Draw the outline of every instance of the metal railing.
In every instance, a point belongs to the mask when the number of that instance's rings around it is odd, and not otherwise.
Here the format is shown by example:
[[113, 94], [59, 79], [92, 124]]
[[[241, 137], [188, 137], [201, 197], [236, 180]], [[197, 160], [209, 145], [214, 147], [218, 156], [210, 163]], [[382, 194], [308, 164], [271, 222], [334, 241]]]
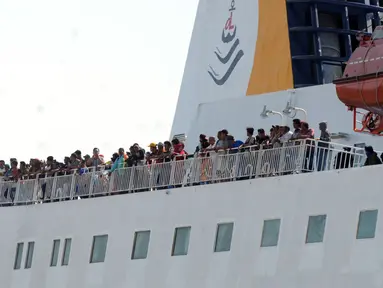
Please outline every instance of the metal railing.
[[315, 140], [300, 140], [281, 144], [278, 148], [248, 147], [236, 150], [228, 150], [208, 151], [195, 155], [194, 158], [118, 169], [111, 173], [94, 169], [90, 172], [79, 175], [78, 173], [49, 177], [43, 174], [37, 175], [35, 179], [23, 179], [16, 182], [10, 181], [0, 181], [0, 206], [34, 204], [38, 203], [62, 201], [124, 193], [130, 193], [174, 188], [187, 186], [217, 183], [263, 177], [281, 176], [283, 175], [350, 168], [362, 166], [366, 158], [363, 149]]

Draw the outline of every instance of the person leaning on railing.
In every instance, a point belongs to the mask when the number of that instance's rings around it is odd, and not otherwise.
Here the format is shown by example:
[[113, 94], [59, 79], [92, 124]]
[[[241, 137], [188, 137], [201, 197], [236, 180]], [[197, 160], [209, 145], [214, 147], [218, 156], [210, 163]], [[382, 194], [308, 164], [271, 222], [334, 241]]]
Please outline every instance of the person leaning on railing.
[[0, 160], [0, 178], [2, 175], [3, 177], [6, 171], [5, 162], [4, 160]]
[[329, 169], [328, 168], [328, 161], [329, 146], [329, 142], [331, 142], [331, 138], [330, 134], [327, 129], [327, 123], [325, 122], [320, 122], [319, 124], [320, 136], [319, 140], [317, 144], [318, 148], [317, 149], [317, 171], [321, 171]]
[[177, 139], [176, 138], [172, 140], [173, 150], [173, 158], [175, 161], [184, 160], [187, 155], [187, 153], [184, 149], [184, 144]]
[[[20, 177], [20, 172], [18, 168], [17, 169], [18, 163], [18, 162], [14, 160], [13, 160], [11, 164], [11, 166], [9, 170], [5, 173], [4, 178], [5, 181], [13, 182], [17, 183]], [[12, 201], [14, 201], [16, 190], [16, 186], [13, 184], [10, 185], [12, 186], [7, 187], [4, 192], [4, 197], [7, 198], [9, 197]]]
[[136, 142], [134, 145], [130, 147], [130, 156], [127, 160], [127, 166], [129, 167], [138, 166], [142, 165], [145, 158], [145, 152]]
[[93, 151], [93, 155], [87, 162], [87, 166], [90, 167], [97, 167], [105, 164], [103, 155], [100, 154], [100, 150], [98, 148], [94, 148]]

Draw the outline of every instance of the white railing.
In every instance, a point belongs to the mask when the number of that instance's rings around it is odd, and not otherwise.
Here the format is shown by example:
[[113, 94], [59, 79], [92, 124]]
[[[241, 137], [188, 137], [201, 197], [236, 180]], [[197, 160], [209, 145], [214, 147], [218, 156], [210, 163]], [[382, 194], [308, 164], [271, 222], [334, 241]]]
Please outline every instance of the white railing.
[[[94, 171], [80, 175], [76, 173], [65, 175], [49, 177], [43, 174], [37, 175], [35, 179], [24, 179], [17, 182], [9, 181], [0, 181], [0, 205], [18, 205], [69, 200], [122, 193], [130, 193], [174, 188], [195, 185], [218, 183], [229, 181], [234, 181], [260, 177], [281, 176], [291, 174], [350, 168], [362, 166], [365, 160], [364, 150], [359, 148], [351, 147], [338, 144], [311, 140], [303, 140], [286, 143], [279, 148], [267, 149], [260, 147], [250, 147], [236, 151], [212, 151], [197, 155], [193, 158], [189, 159], [124, 168], [116, 170], [111, 174], [107, 171]], [[343, 147], [348, 147], [349, 151], [345, 151]]]

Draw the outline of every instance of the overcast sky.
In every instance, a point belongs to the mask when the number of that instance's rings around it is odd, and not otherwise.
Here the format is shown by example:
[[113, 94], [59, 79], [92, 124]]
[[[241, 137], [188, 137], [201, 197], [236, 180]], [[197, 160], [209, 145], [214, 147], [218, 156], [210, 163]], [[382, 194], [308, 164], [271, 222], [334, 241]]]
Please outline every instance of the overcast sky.
[[3, 132], [0, 147], [0, 158], [8, 162], [10, 157], [28, 161], [32, 158], [45, 158], [51, 155], [60, 160], [79, 148], [84, 154], [91, 154], [93, 147], [98, 147], [107, 158], [120, 147], [129, 148], [135, 141], [146, 147], [151, 142], [164, 141], [168, 139], [173, 118], [198, 2], [198, 0], [58, 0], [0, 0], [0, 94]]

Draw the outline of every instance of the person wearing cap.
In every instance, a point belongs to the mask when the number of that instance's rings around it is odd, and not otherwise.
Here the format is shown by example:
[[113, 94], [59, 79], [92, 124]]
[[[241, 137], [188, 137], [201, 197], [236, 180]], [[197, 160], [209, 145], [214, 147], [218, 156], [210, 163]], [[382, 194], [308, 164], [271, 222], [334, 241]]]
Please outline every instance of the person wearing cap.
[[78, 169], [79, 168], [81, 163], [78, 159], [76, 154], [74, 153], [72, 153], [70, 157], [70, 161], [69, 168], [70, 170], [74, 169]]
[[157, 145], [157, 144], [153, 142], [151, 143], [150, 143], [148, 147], [150, 148], [150, 153], [146, 158], [146, 162], [147, 164], [151, 164], [153, 159], [157, 157], [158, 152]]

